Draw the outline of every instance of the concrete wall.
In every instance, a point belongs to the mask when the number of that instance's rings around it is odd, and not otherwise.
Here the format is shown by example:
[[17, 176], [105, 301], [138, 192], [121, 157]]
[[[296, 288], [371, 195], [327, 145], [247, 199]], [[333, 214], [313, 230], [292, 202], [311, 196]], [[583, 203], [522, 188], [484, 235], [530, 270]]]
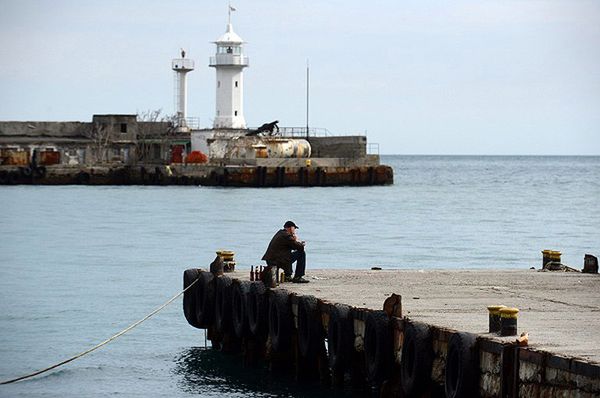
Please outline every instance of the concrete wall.
[[[126, 164], [135, 164], [139, 159], [137, 151], [140, 139], [148, 143], [146, 149], [149, 158], [144, 161], [161, 163], [168, 160], [172, 141], [189, 141], [189, 136], [179, 136], [170, 131], [172, 127], [170, 123], [161, 121], [149, 122], [137, 122], [137, 115], [106, 114], [108, 115], [93, 115], [92, 122], [0, 121], [0, 148], [16, 151], [26, 151], [30, 157], [36, 150], [39, 152], [50, 149], [60, 152], [60, 163], [64, 165], [87, 165], [103, 162], [114, 162]], [[0, 164], [5, 163], [8, 157], [4, 156], [0, 160]]]
[[[308, 140], [311, 146], [311, 158], [360, 158], [365, 157], [367, 153], [366, 148], [367, 141], [366, 136], [331, 136], [329, 137], [310, 137]], [[246, 134], [247, 130], [233, 129], [206, 129], [204, 130], [192, 130], [191, 134], [192, 150], [199, 150], [204, 153], [208, 153], [208, 145], [205, 140], [216, 136], [229, 137], [242, 136]], [[303, 137], [294, 137], [297, 138], [305, 138]]]
[[530, 397], [595, 397], [600, 396], [600, 368], [581, 359], [564, 357], [532, 349], [521, 349], [519, 353], [519, 395]]
[[312, 151], [311, 157], [322, 158], [328, 157], [349, 158], [366, 157], [366, 148], [367, 140], [366, 136], [333, 136], [331, 137], [310, 137], [308, 140], [311, 145]]
[[81, 137], [85, 137], [84, 132], [89, 123], [77, 122], [59, 122], [37, 121], [0, 121], [0, 139], [4, 138], [5, 140], [10, 137], [28, 137], [33, 138], [56, 137], [70, 138]]
[[214, 134], [214, 130], [192, 130], [191, 135], [190, 133], [191, 139], [191, 151], [199, 151], [205, 154], [208, 154], [209, 148], [207, 141], [208, 139], [212, 138]]
[[137, 138], [138, 128], [137, 115], [119, 115], [109, 114], [107, 115], [94, 115], [93, 117], [91, 129], [89, 133], [93, 135], [96, 129], [101, 129], [103, 134], [109, 134], [111, 142], [135, 142]]
[[[318, 158], [312, 157], [310, 159], [310, 167], [346, 167], [375, 166], [379, 165], [379, 156], [375, 155], [369, 155], [369, 156], [357, 158], [334, 158], [322, 157]], [[263, 159], [255, 159], [256, 164], [257, 166], [278, 167], [305, 167], [307, 159], [288, 159], [267, 158]]]
[[[508, 397], [583, 397], [590, 398], [600, 396], [600, 365], [577, 358], [562, 356], [537, 350], [532, 347], [518, 347], [511, 338], [491, 338], [479, 336], [476, 343], [479, 364], [479, 396], [483, 398]], [[432, 337], [431, 343], [434, 356], [430, 374], [432, 385], [426, 394], [436, 391], [444, 391], [445, 373], [449, 339], [455, 331], [430, 325]], [[397, 367], [392, 373], [390, 381], [393, 382], [402, 360], [402, 350], [406, 318], [392, 318], [391, 324], [393, 339], [393, 357]], [[370, 310], [355, 308], [353, 312], [355, 341], [354, 348], [360, 354], [364, 354], [365, 317]], [[331, 303], [321, 309], [326, 312]], [[328, 326], [325, 321], [322, 325], [326, 330]], [[324, 314], [323, 319], [329, 319]], [[382, 393], [385, 397], [390, 396]]]
[[310, 163], [310, 168], [325, 167], [375, 167], [380, 164], [379, 155], [367, 155], [366, 157], [353, 159], [354, 158], [312, 158], [308, 159], [286, 158], [231, 159], [220, 159], [216, 158], [210, 159], [210, 164], [219, 165], [257, 166], [268, 167], [286, 167], [290, 168], [297, 167], [307, 167], [307, 159]]

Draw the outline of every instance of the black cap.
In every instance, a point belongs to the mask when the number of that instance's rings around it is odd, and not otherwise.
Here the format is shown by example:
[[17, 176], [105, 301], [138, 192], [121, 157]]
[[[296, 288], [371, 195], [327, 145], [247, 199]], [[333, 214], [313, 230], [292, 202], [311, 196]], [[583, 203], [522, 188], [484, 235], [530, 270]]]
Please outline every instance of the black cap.
[[285, 222], [284, 227], [284, 228], [295, 227], [296, 229], [300, 229], [299, 228], [293, 221], [289, 221], [289, 220]]

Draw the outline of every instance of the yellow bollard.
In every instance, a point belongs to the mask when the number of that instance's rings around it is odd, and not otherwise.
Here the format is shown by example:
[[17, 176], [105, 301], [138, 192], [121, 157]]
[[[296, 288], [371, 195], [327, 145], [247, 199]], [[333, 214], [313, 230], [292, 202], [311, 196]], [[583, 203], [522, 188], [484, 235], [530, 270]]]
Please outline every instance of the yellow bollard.
[[501, 324], [500, 309], [507, 307], [503, 305], [492, 305], [487, 307], [489, 314], [489, 333], [499, 333], [501, 329]]
[[234, 259], [235, 252], [227, 250], [224, 250], [220, 249], [222, 250], [217, 250], [216, 253], [223, 260], [224, 266], [224, 272], [231, 272], [235, 271], [235, 267], [236, 263]]
[[545, 269], [548, 262], [552, 261], [550, 257], [551, 250], [542, 250], [543, 258], [543, 262], [542, 269]]
[[551, 250], [544, 250], [542, 251], [543, 257], [543, 264], [542, 268], [546, 270], [546, 265], [550, 262], [555, 262], [560, 263], [561, 261], [561, 254], [563, 254], [559, 251]]
[[507, 307], [499, 309], [501, 320], [501, 325], [500, 336], [513, 336], [517, 335], [517, 316], [520, 309], [514, 308]]

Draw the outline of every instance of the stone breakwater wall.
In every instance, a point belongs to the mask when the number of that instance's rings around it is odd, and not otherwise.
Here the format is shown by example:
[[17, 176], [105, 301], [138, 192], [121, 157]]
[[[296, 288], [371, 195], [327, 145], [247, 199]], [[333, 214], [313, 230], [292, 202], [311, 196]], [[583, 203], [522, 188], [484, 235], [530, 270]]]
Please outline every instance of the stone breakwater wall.
[[382, 165], [372, 166], [333, 166], [319, 167], [257, 166], [224, 166], [214, 165], [182, 166], [178, 165], [170, 166], [157, 166], [70, 167], [60, 166], [0, 166], [0, 185], [19, 185], [23, 184], [44, 185], [68, 185], [72, 184], [87, 185], [194, 185], [244, 187], [328, 186], [337, 186], [386, 185], [393, 184], [393, 171], [391, 167]]
[[276, 288], [268, 288], [261, 282], [214, 275], [200, 269], [189, 269], [184, 272], [184, 288], [198, 280], [184, 295], [183, 308], [188, 324], [206, 330], [213, 347], [227, 354], [240, 356], [245, 366], [253, 366], [266, 362], [273, 372], [293, 372], [298, 380], [320, 380], [326, 388], [348, 383], [367, 394], [384, 397], [426, 397], [433, 396], [466, 397], [595, 397], [600, 395], [600, 364], [576, 358], [565, 357], [523, 346], [508, 338], [493, 338], [439, 327], [416, 321], [401, 315], [401, 299], [397, 296], [393, 306], [384, 311], [355, 307], [320, 299], [314, 296], [289, 292], [283, 284]]

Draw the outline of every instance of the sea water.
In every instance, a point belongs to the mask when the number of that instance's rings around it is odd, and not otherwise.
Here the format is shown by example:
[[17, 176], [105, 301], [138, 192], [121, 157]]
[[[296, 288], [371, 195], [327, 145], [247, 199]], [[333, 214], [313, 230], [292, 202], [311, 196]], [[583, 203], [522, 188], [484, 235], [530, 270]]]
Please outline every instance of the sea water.
[[[240, 189], [210, 187], [0, 186], [0, 380], [10, 379], [52, 365], [99, 343], [138, 320], [181, 290], [183, 270], [192, 267], [208, 267], [218, 249], [235, 250], [239, 270], [258, 264], [270, 238], [288, 218], [299, 224], [299, 237], [307, 242], [308, 276], [311, 268], [366, 270], [375, 265], [387, 269], [476, 268], [499, 269], [541, 267], [541, 249], [561, 250], [563, 263], [581, 269], [585, 252], [600, 255], [600, 157], [519, 157], [383, 156], [381, 161], [394, 167], [394, 185], [373, 187]], [[318, 386], [297, 384], [291, 376], [274, 376], [262, 368], [244, 368], [238, 358], [206, 350], [204, 333], [186, 324], [180, 298], [162, 312], [100, 350], [43, 375], [16, 384], [0, 386], [0, 397], [127, 396], [267, 397], [274, 396], [346, 396], [351, 391], [323, 392]]]

